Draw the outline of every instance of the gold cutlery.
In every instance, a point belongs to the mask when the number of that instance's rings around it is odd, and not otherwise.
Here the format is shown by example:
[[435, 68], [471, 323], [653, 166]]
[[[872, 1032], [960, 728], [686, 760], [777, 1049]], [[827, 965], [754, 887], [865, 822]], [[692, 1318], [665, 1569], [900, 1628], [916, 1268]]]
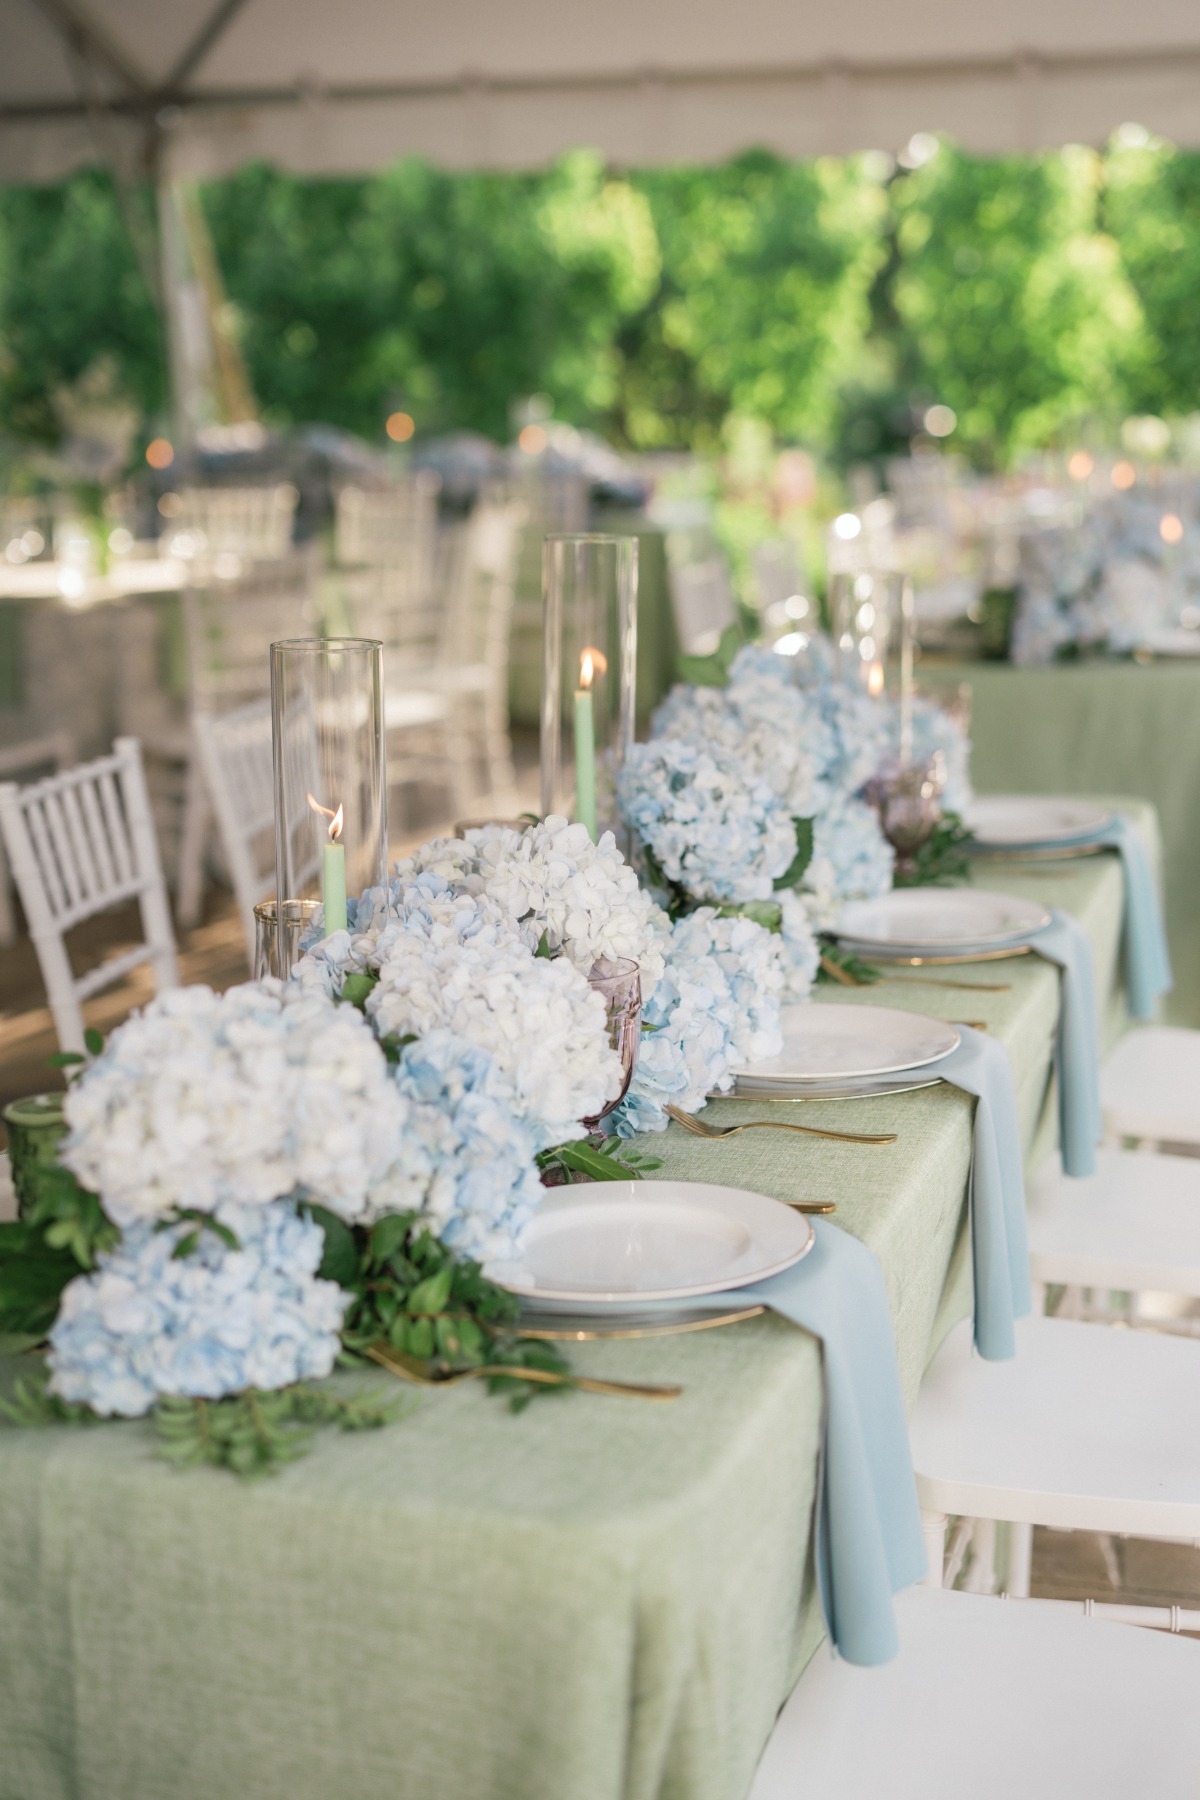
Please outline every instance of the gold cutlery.
[[678, 1386], [652, 1386], [603, 1380], [528, 1367], [503, 1365], [483, 1365], [432, 1376], [423, 1362], [397, 1350], [382, 1341], [367, 1346], [366, 1355], [391, 1373], [414, 1384], [441, 1388], [457, 1385], [472, 1379], [497, 1377], [526, 1381], [538, 1385], [575, 1388], [588, 1392], [658, 1401], [671, 1400], [680, 1396], [684, 1390]]
[[884, 1145], [894, 1143], [898, 1134], [854, 1134], [772, 1120], [764, 1121], [751, 1121], [741, 1124], [721, 1127], [707, 1124], [669, 1104], [664, 1109], [669, 1117], [692, 1135], [709, 1140], [720, 1140], [744, 1131], [758, 1128], [788, 1131], [835, 1141], [872, 1145]]
[[710, 1330], [763, 1316], [768, 1309], [759, 1303], [732, 1312], [675, 1322], [652, 1323], [618, 1326], [600, 1326], [520, 1324], [520, 1336], [550, 1341], [584, 1342], [596, 1340], [624, 1340], [684, 1334]]

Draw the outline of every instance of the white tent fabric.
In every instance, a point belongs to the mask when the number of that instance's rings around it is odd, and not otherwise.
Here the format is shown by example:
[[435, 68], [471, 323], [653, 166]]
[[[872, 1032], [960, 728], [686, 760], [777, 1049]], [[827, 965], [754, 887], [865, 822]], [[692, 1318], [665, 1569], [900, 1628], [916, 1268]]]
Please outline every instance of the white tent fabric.
[[82, 162], [165, 139], [174, 173], [211, 177], [258, 158], [304, 173], [364, 172], [411, 152], [453, 167], [532, 167], [575, 145], [592, 145], [615, 164], [714, 161], [754, 145], [792, 156], [899, 148], [916, 132], [946, 131], [971, 150], [992, 153], [1104, 139], [1126, 120], [1186, 145], [1200, 143], [1200, 6], [1186, 0], [1009, 0], [1005, 6], [969, 0], [664, 0], [348, 0], [0, 0], [0, 180], [49, 180]]

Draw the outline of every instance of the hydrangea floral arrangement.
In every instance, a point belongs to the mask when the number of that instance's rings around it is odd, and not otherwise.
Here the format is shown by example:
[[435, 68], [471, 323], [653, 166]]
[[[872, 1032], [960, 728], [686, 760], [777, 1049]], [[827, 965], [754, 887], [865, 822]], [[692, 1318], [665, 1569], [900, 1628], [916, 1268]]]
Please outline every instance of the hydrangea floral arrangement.
[[[32, 1214], [0, 1231], [0, 1327], [47, 1340], [48, 1389], [21, 1393], [17, 1414], [139, 1416], [152, 1410], [178, 1461], [218, 1461], [253, 1472], [291, 1453], [304, 1431], [331, 1418], [351, 1427], [382, 1421], [380, 1408], [321, 1383], [346, 1358], [511, 1368], [494, 1381], [521, 1402], [533, 1388], [571, 1379], [558, 1353], [515, 1333], [515, 1301], [482, 1278], [481, 1262], [512, 1255], [542, 1193], [538, 1156], [572, 1138], [619, 1093], [625, 1071], [610, 1045], [605, 1007], [580, 970], [590, 942], [625, 945], [630, 929], [643, 933], [650, 967], [669, 933], [613, 855], [579, 854], [596, 869], [595, 890], [570, 896], [553, 831], [538, 834], [546, 865], [537, 933], [494, 845], [483, 881], [453, 884], [432, 866], [445, 848], [401, 868], [387, 896], [366, 895], [354, 909], [354, 929], [315, 944], [290, 983], [251, 981], [220, 996], [200, 987], [168, 992], [119, 1029], [73, 1080], [65, 1106], [70, 1131]], [[543, 945], [550, 931], [574, 952], [551, 956]], [[604, 882], [625, 895], [625, 921], [615, 897], [601, 898]]]

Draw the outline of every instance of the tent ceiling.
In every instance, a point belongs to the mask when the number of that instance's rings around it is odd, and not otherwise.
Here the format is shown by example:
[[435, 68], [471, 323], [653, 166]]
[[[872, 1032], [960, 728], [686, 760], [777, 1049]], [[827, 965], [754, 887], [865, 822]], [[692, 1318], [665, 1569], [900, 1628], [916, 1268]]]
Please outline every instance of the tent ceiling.
[[801, 0], [609, 0], [603, 9], [571, 0], [229, 0], [0, 0], [0, 179], [48, 180], [99, 154], [134, 153], [154, 120], [164, 129], [174, 169], [216, 175], [256, 157], [309, 173], [367, 170], [414, 151], [451, 166], [533, 167], [574, 144], [592, 144], [617, 163], [717, 160], [753, 144], [794, 156], [900, 146], [916, 130], [944, 130], [980, 152], [1102, 139], [1129, 118], [1182, 143], [1200, 143], [1200, 8], [1179, 0], [1012, 0], [1004, 7], [952, 0], [842, 0], [838, 7]]

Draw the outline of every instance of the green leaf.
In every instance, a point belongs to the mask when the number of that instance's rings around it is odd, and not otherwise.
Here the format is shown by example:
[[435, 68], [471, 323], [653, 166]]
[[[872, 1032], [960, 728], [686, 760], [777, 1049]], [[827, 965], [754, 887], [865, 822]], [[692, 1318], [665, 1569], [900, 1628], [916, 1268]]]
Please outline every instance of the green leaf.
[[352, 1005], [361, 1011], [370, 995], [378, 984], [379, 977], [377, 972], [354, 972], [346, 978], [339, 996], [339, 1002]]
[[843, 986], [861, 986], [872, 985], [882, 979], [882, 971], [851, 952], [844, 950], [832, 939], [824, 937], [820, 941], [820, 958], [816, 979], [818, 983], [831, 983]]
[[640, 1174], [636, 1169], [620, 1164], [615, 1154], [599, 1150], [584, 1140], [557, 1146], [552, 1155], [563, 1167], [585, 1174], [598, 1181], [640, 1179]]
[[441, 1271], [418, 1284], [410, 1293], [405, 1307], [410, 1316], [440, 1314], [445, 1308], [450, 1296], [453, 1274], [451, 1266], [446, 1266]]
[[812, 859], [814, 838], [814, 820], [810, 818], [793, 818], [796, 841], [796, 852], [787, 869], [772, 883], [776, 891], [795, 887], [802, 878]]
[[83, 1053], [70, 1051], [61, 1051], [53, 1054], [47, 1058], [47, 1065], [54, 1068], [64, 1068], [83, 1064], [88, 1060]]
[[761, 900], [727, 904], [717, 909], [719, 917], [745, 917], [774, 933], [779, 933], [782, 929], [782, 905], [778, 902]]
[[374, 1267], [383, 1267], [404, 1244], [412, 1225], [411, 1215], [401, 1214], [388, 1214], [375, 1223], [370, 1238], [371, 1259]]
[[680, 653], [677, 662], [678, 673], [681, 680], [694, 686], [722, 687], [726, 685], [731, 664], [745, 641], [739, 624], [735, 623], [727, 627], [722, 634], [717, 649], [704, 657]]
[[359, 1260], [353, 1232], [342, 1219], [328, 1209], [311, 1202], [306, 1202], [304, 1209], [323, 1230], [325, 1241], [323, 1257], [317, 1273], [320, 1278], [332, 1281], [344, 1288], [352, 1288], [358, 1275]]
[[928, 885], [943, 886], [964, 882], [969, 875], [970, 865], [969, 847], [973, 841], [972, 835], [958, 814], [946, 812], [935, 826], [929, 838], [914, 853], [911, 869], [896, 869], [895, 886], [900, 887]]
[[535, 957], [549, 960], [553, 959], [554, 954], [550, 946], [548, 934], [544, 929], [539, 938], [535, 953]]
[[85, 1028], [84, 1037], [85, 1048], [92, 1057], [100, 1056], [104, 1048], [104, 1038], [102, 1033], [94, 1027]]

